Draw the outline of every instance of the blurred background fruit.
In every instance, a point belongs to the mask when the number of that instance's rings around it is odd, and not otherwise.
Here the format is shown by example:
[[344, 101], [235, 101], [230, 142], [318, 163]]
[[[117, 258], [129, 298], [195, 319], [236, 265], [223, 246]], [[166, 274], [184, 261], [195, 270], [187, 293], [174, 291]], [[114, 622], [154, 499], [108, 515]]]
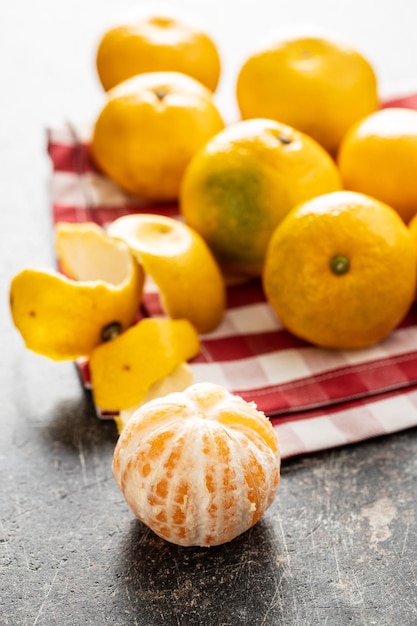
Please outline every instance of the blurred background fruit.
[[376, 110], [378, 106], [377, 81], [373, 68], [361, 53], [335, 38], [317, 32], [295, 27], [278, 33], [248, 57], [239, 70], [236, 87], [237, 100], [242, 118], [267, 117], [290, 125], [311, 136], [334, 156], [344, 135], [353, 123]]
[[387, 203], [396, 210], [406, 223], [417, 213], [417, 110], [394, 107], [383, 109], [368, 116], [353, 126], [343, 139], [338, 156], [338, 163], [345, 188], [367, 194]]
[[339, 173], [334, 162], [325, 150], [311, 138], [289, 127], [271, 120], [259, 119], [236, 123], [213, 137], [193, 158], [185, 172], [180, 195], [180, 209], [185, 221], [205, 238], [225, 272], [235, 274], [261, 275], [267, 243], [274, 228], [295, 205], [316, 195], [340, 189], [341, 185]]
[[332, 348], [359, 348], [371, 345], [383, 339], [403, 318], [412, 304], [416, 287], [417, 247], [409, 230], [394, 210], [381, 202], [362, 194], [345, 191], [320, 196], [295, 208], [276, 229], [271, 239], [267, 254], [263, 277], [263, 282], [266, 296], [285, 328], [297, 336], [317, 345]]
[[208, 33], [194, 22], [191, 17], [180, 15], [178, 11], [165, 9], [161, 11], [151, 9], [134, 20], [108, 28], [102, 36], [97, 48], [96, 63], [99, 79], [104, 89], [108, 90], [123, 81], [137, 74], [156, 71], [175, 71], [187, 74], [200, 82], [213, 92], [216, 88], [219, 80], [221, 68], [220, 57], [215, 43]]
[[224, 122], [212, 99], [212, 93], [199, 82], [184, 74], [173, 72], [153, 72], [138, 75], [118, 85], [108, 92], [106, 100], [95, 122], [91, 142], [91, 151], [94, 159], [103, 172], [127, 192], [149, 201], [171, 201], [177, 198], [184, 170], [194, 153], [215, 134], [224, 128]]

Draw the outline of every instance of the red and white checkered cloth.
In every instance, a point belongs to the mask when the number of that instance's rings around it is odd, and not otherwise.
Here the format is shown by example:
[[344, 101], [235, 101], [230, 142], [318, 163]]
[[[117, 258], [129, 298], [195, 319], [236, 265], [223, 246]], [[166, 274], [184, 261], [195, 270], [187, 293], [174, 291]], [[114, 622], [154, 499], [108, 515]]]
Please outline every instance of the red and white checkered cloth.
[[[270, 418], [279, 435], [282, 458], [339, 446], [417, 426], [417, 303], [397, 329], [378, 345], [362, 350], [334, 350], [320, 349], [298, 339], [285, 331], [264, 298], [259, 280], [228, 288], [228, 307], [222, 324], [212, 333], [202, 336], [202, 352], [191, 364], [196, 381], [210, 381], [218, 383], [248, 400], [253, 400]], [[118, 217], [133, 212], [155, 212], [171, 216], [178, 214], [176, 205], [149, 206], [129, 197], [97, 170], [90, 158], [88, 146], [88, 130], [66, 123], [48, 129], [48, 150], [52, 164], [52, 209], [54, 222], [60, 221], [77, 222], [92, 221], [104, 226]], [[144, 298], [145, 313], [151, 316], [162, 313], [157, 293], [150, 288]], [[417, 109], [417, 95], [386, 102], [384, 106], [405, 106]], [[84, 382], [88, 387], [88, 365], [80, 365]]]

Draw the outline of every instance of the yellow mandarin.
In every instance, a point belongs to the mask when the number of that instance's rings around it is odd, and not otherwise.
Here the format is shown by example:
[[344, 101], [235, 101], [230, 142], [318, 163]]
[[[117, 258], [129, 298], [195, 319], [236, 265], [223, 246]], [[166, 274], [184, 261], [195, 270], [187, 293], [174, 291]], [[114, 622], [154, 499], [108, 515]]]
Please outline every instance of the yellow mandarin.
[[417, 162], [417, 111], [403, 108], [387, 108], [368, 116], [353, 126], [345, 136], [338, 153], [338, 163], [345, 188], [370, 195], [388, 204], [395, 209], [406, 223], [417, 213], [417, 186], [416, 182]]
[[239, 71], [236, 90], [239, 107], [243, 119], [267, 117], [292, 126], [314, 138], [334, 156], [344, 135], [353, 123], [376, 110], [378, 106], [377, 79], [374, 69], [361, 53], [338, 39], [318, 30], [296, 27], [277, 32], [246, 59]]
[[96, 60], [98, 75], [104, 89], [108, 90], [127, 79], [137, 74], [156, 71], [175, 71], [187, 74], [203, 84], [213, 92], [216, 88], [219, 80], [221, 68], [220, 56], [215, 43], [211, 37], [188, 16], [180, 16], [178, 12], [165, 10], [144, 13], [133, 20], [110, 27], [103, 34], [98, 44]]
[[292, 333], [314, 344], [331, 348], [359, 348], [371, 345], [385, 338], [404, 317], [412, 303], [416, 287], [417, 247], [408, 229], [392, 208], [370, 197], [357, 193], [344, 191], [320, 196], [295, 208], [276, 229], [270, 241], [263, 276], [265, 294], [283, 325]]
[[177, 198], [184, 171], [193, 154], [214, 135], [224, 128], [224, 123], [209, 90], [200, 83], [190, 77], [178, 72], [152, 72], [135, 76], [121, 83], [108, 92], [105, 102], [95, 121], [91, 141], [91, 153], [96, 163], [106, 175], [128, 193], [150, 202], [172, 201]]

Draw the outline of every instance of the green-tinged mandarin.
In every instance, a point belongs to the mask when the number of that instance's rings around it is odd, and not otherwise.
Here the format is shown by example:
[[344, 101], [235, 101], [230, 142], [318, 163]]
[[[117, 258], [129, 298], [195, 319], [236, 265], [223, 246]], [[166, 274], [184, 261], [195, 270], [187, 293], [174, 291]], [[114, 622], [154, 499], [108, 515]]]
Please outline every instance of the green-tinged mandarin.
[[[262, 176], [256, 167], [245, 172], [237, 168], [224, 171], [220, 169], [208, 176], [204, 182], [203, 194], [211, 199], [210, 210], [201, 215], [198, 226], [203, 232], [215, 255], [222, 260], [223, 265], [232, 266], [236, 257], [240, 257], [243, 264], [248, 265], [260, 263], [259, 246], [255, 246], [255, 238], [261, 241], [268, 236], [274, 226], [274, 222], [266, 212], [262, 212], [262, 207], [259, 201], [262, 193]], [[227, 211], [221, 210], [224, 205], [228, 207]], [[242, 176], [246, 182], [242, 188]]]
[[272, 231], [295, 205], [322, 193], [339, 190], [341, 186], [339, 174], [334, 161], [315, 141], [290, 127], [264, 118], [235, 124], [220, 132], [195, 154], [185, 172], [180, 191], [180, 210], [187, 224], [199, 232], [208, 243], [226, 274], [261, 275], [267, 245]]

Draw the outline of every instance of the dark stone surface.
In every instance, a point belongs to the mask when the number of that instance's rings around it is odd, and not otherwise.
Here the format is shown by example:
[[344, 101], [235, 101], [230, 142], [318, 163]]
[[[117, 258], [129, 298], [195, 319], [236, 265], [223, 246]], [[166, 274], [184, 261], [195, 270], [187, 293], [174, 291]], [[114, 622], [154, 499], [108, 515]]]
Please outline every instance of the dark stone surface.
[[168, 545], [134, 520], [112, 478], [111, 461], [116, 435], [114, 424], [96, 419], [89, 397], [82, 392], [73, 364], [52, 362], [26, 351], [10, 320], [7, 303], [10, 276], [25, 266], [52, 266], [53, 258], [48, 188], [49, 168], [45, 153], [44, 124], [57, 115], [79, 117], [99, 100], [90, 53], [99, 21], [114, 11], [111, 1], [73, 2], [67, 5], [40, 0], [37, 4], [26, 1], [0, 5], [2, 76], [0, 143], [0, 283], [1, 299], [0, 326], [1, 351], [0, 362], [0, 624], [14, 626], [135, 625], [226, 626], [322, 626], [411, 626], [417, 624], [417, 429], [362, 444], [284, 462], [279, 497], [258, 525], [228, 545], [210, 549], [186, 549]]
[[[229, 544], [211, 549], [181, 548], [162, 541], [131, 515], [113, 480], [110, 467], [116, 434], [113, 422], [101, 422], [95, 417], [89, 398], [76, 391], [69, 400], [53, 400], [37, 412], [35, 399], [46, 391], [30, 381], [26, 388], [34, 403], [4, 428], [1, 446], [1, 600], [0, 624], [110, 624], [155, 626], [161, 624], [202, 625], [345, 624], [386, 626], [415, 624], [417, 616], [416, 561], [416, 534], [417, 434], [415, 430], [350, 447], [284, 462], [280, 490], [275, 502], [258, 525]], [[63, 397], [76, 373], [66, 365], [54, 395]]]

